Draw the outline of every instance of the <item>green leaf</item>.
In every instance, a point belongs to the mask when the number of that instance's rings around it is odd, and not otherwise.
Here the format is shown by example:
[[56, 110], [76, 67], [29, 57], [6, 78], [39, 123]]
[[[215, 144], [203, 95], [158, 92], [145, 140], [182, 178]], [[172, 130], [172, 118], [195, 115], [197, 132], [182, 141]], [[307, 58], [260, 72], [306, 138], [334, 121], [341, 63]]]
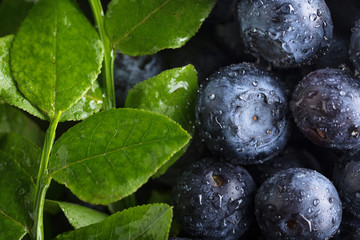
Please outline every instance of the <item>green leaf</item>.
[[121, 52], [128, 55], [150, 55], [166, 48], [178, 48], [185, 44], [196, 33], [216, 2], [216, 0], [146, 0], [148, 1], [135, 0], [131, 1], [127, 0], [112, 0], [108, 6], [105, 21], [105, 28], [110, 39], [115, 48]]
[[66, 185], [81, 200], [95, 204], [108, 204], [127, 196], [134, 192], [143, 184], [176, 152], [180, 150], [189, 140], [190, 136], [177, 124], [165, 116], [141, 110], [131, 109], [112, 109], [93, 115], [71, 128], [55, 142], [49, 162], [49, 173], [58, 182]]
[[0, 94], [1, 98], [9, 104], [15, 106], [24, 110], [35, 116], [36, 116], [42, 119], [46, 119], [47, 117], [27, 100], [21, 93], [18, 89], [13, 79], [11, 74], [10, 63], [10, 48], [14, 38], [13, 34], [0, 39]]
[[2, 0], [0, 3], [0, 36], [4, 36], [10, 34], [15, 34], [20, 24], [25, 18], [30, 9], [31, 9], [36, 1], [37, 0]]
[[56, 201], [48, 200], [46, 200], [45, 205], [52, 205], [53, 208], [56, 207], [61, 209], [64, 213], [70, 224], [76, 229], [100, 222], [106, 219], [108, 216], [107, 214], [76, 204], [72, 203]]
[[28, 213], [32, 210], [32, 200], [34, 199], [35, 187], [30, 176], [9, 156], [0, 150], [0, 174], [1, 178], [0, 185], [0, 230], [5, 230], [0, 232], [0, 239], [21, 239], [30, 228], [32, 224], [31, 219]]
[[165, 115], [169, 117], [181, 125], [186, 130], [190, 133], [192, 133], [194, 129], [195, 113], [195, 103], [197, 91], [197, 74], [195, 69], [191, 64], [186, 66], [165, 71], [154, 77], [139, 83], [130, 90], [126, 99], [125, 107], [143, 109]]
[[103, 105], [103, 102], [102, 91], [99, 85], [98, 81], [95, 81], [93, 85], [90, 89], [76, 104], [72, 106], [69, 110], [62, 114], [60, 121], [79, 121], [84, 119], [95, 113], [100, 111]]
[[[191, 64], [186, 66], [165, 71], [154, 77], [139, 83], [130, 90], [126, 99], [125, 106], [131, 108], [139, 108], [166, 115], [174, 120], [178, 123], [191, 134], [193, 134], [195, 117], [195, 102], [198, 88], [197, 81], [197, 74], [195, 69]], [[186, 150], [187, 146], [186, 146], [169, 160], [158, 172], [154, 177], [157, 177], [166, 172], [166, 171]]]
[[[9, 60], [9, 51], [14, 37], [12, 35], [0, 38], [0, 96], [8, 103], [24, 110], [33, 115], [38, 117], [42, 119], [47, 119], [47, 117], [27, 100], [21, 93], [18, 89], [11, 75], [10, 65]], [[76, 104], [72, 106], [69, 110], [62, 114], [61, 121], [77, 121], [82, 120], [91, 115], [99, 111], [102, 107], [102, 92], [100, 87], [98, 81], [95, 81], [91, 88], [88, 91]]]
[[163, 204], [156, 204], [152, 205], [147, 205], [131, 208], [112, 215], [102, 222], [67, 233], [61, 235], [55, 238], [59, 240], [76, 239], [87, 239], [110, 240], [166, 240], [168, 236], [172, 215], [172, 210], [170, 206]]
[[79, 9], [72, 4], [69, 0], [40, 0], [32, 9], [26, 18], [22, 23], [15, 38], [10, 54], [12, 73], [19, 89], [28, 100], [47, 115], [50, 119], [54, 118], [57, 113], [66, 111], [82, 97], [91, 87], [100, 72], [103, 56], [103, 46], [96, 31]]
[[0, 133], [16, 133], [23, 136], [28, 139], [40, 146], [44, 145], [43, 144], [44, 138], [44, 134], [35, 122], [34, 122], [21, 111], [17, 109], [6, 104], [0, 104]]
[[31, 176], [36, 179], [40, 164], [41, 153], [41, 149], [38, 145], [17, 134], [11, 133], [5, 134], [0, 134], [0, 150], [7, 153], [10, 156]]

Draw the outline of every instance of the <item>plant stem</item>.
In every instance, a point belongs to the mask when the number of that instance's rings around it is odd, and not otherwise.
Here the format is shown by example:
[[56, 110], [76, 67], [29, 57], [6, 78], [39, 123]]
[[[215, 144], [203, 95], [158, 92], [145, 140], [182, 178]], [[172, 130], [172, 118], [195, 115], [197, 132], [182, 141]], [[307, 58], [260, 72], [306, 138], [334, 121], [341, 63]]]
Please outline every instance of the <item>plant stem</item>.
[[88, 0], [91, 7], [95, 21], [97, 30], [98, 30], [101, 39], [103, 43], [105, 52], [104, 56], [104, 60], [102, 69], [103, 83], [103, 87], [105, 94], [104, 101], [104, 105], [105, 109], [115, 108], [115, 99], [114, 76], [114, 63], [116, 55], [116, 51], [113, 47], [105, 31], [104, 24], [104, 12], [100, 0]]
[[46, 193], [49, 186], [51, 182], [51, 178], [48, 174], [48, 166], [49, 158], [55, 138], [56, 133], [56, 129], [60, 119], [61, 113], [60, 111], [50, 122], [49, 128], [47, 129], [41, 158], [40, 166], [37, 179], [35, 200], [34, 207], [33, 218], [34, 216], [34, 225], [32, 231], [33, 239], [38, 240], [44, 240], [43, 219], [43, 212], [45, 200]]

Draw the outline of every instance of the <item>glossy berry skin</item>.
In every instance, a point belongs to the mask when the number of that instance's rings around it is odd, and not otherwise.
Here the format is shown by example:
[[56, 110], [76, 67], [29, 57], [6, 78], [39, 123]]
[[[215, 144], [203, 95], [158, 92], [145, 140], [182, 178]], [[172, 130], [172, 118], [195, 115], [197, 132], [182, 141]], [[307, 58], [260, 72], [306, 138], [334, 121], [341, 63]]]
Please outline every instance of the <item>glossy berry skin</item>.
[[238, 16], [240, 24], [240, 30], [245, 44], [250, 51], [256, 56], [260, 56], [277, 67], [284, 68], [294, 67], [306, 64], [326, 50], [329, 45], [333, 32], [333, 26], [329, 9], [323, 0], [313, 0], [309, 1], [301, 0], [241, 0], [238, 6]]
[[160, 73], [162, 69], [162, 61], [159, 55], [133, 57], [119, 53], [118, 53], [115, 60], [114, 67], [114, 78], [116, 101], [116, 107], [124, 107], [125, 100], [129, 90], [135, 85], [140, 82], [152, 77]]
[[195, 238], [237, 240], [248, 228], [253, 218], [253, 201], [256, 189], [254, 181], [248, 172], [240, 166], [236, 167], [228, 163], [220, 162], [213, 158], [205, 158], [200, 161], [193, 164], [179, 177], [173, 191], [174, 207], [174, 216], [180, 224], [184, 232]]
[[281, 171], [266, 181], [259, 189], [255, 199], [255, 212], [258, 223], [263, 233], [267, 238], [267, 240], [321, 240], [328, 239], [334, 235], [338, 229], [341, 221], [342, 213], [342, 208], [339, 196], [335, 188], [329, 180], [316, 171], [302, 168], [293, 168]]
[[234, 164], [254, 164], [263, 162], [272, 158], [279, 154], [286, 145], [289, 135], [289, 124], [286, 117], [287, 107], [287, 100], [284, 91], [276, 78], [269, 72], [259, 68], [252, 64], [242, 63], [223, 68], [209, 77], [208, 81], [199, 90], [196, 106], [196, 116], [199, 133], [201, 137], [211, 151]]
[[307, 138], [317, 145], [342, 150], [347, 149], [351, 149], [360, 145], [360, 85], [359, 80], [353, 77], [350, 73], [345, 70], [325, 68], [312, 72], [303, 78], [298, 84], [294, 91], [290, 103], [290, 107], [297, 125]]
[[334, 183], [338, 190], [341, 198], [344, 204], [346, 210], [353, 215], [360, 218], [360, 151], [354, 155], [347, 155], [337, 162], [334, 169], [334, 174], [333, 179]]
[[350, 42], [350, 50], [349, 50], [351, 62], [352, 62], [355, 68], [359, 73], [360, 71], [360, 20], [358, 20], [355, 25], [353, 29], [352, 27], [352, 32]]

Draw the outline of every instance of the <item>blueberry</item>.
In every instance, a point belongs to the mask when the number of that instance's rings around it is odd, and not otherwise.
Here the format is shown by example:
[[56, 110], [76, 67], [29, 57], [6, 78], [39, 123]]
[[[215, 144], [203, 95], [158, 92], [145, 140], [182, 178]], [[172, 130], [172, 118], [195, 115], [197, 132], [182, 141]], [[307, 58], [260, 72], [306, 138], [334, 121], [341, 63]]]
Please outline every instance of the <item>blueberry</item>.
[[289, 135], [289, 124], [286, 117], [287, 107], [287, 100], [284, 92], [280, 84], [277, 80], [271, 73], [252, 64], [242, 63], [223, 68], [209, 77], [208, 81], [200, 88], [196, 104], [196, 116], [199, 133], [211, 151], [235, 164], [254, 164], [266, 161], [278, 155], [286, 145]]
[[352, 29], [352, 33], [350, 41], [350, 48], [349, 52], [350, 54], [350, 58], [355, 68], [359, 73], [360, 71], [360, 20], [358, 20], [355, 25], [356, 26]]
[[317, 145], [341, 150], [346, 149], [351, 149], [360, 145], [360, 100], [360, 82], [355, 78], [346, 70], [332, 69], [327, 68], [314, 71], [303, 78], [298, 84], [294, 92], [290, 103], [290, 107], [297, 125], [307, 138]]
[[264, 235], [270, 240], [321, 240], [328, 239], [334, 235], [338, 229], [341, 221], [342, 213], [342, 206], [337, 191], [330, 181], [322, 175], [316, 171], [302, 168], [292, 168], [279, 172], [265, 182], [259, 189], [255, 199], [255, 214], [259, 225]]
[[240, 23], [240, 29], [246, 46], [254, 55], [262, 57], [277, 67], [286, 68], [298, 66], [306, 64], [323, 52], [329, 47], [333, 26], [329, 9], [323, 0], [313, 0], [309, 1], [301, 0], [241, 0], [238, 6], [238, 16]]
[[114, 79], [116, 99], [116, 103], [117, 107], [123, 107], [125, 102], [126, 97], [130, 88], [131, 88], [138, 83], [156, 75], [161, 72], [163, 63], [159, 55], [133, 57], [125, 55], [118, 53], [115, 60], [114, 69]]
[[360, 152], [353, 155], [348, 154], [344, 156], [341, 160], [336, 163], [334, 170], [334, 175], [333, 177], [334, 183], [338, 190], [341, 198], [344, 204], [346, 210], [352, 214], [360, 218]]
[[237, 240], [248, 228], [253, 218], [253, 198], [255, 194], [255, 184], [249, 173], [243, 168], [239, 166], [237, 167], [225, 162], [220, 162], [213, 158], [205, 158], [200, 161], [193, 164], [180, 176], [173, 190], [174, 208], [174, 217], [180, 224], [185, 232], [193, 237], [217, 240], [216, 239]]

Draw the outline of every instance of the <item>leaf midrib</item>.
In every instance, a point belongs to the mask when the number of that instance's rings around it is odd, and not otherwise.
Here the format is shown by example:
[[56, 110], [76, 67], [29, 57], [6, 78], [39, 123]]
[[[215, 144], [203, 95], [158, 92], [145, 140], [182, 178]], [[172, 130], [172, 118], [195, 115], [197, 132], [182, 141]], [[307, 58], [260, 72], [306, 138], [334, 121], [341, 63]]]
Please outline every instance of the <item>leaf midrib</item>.
[[[120, 151], [123, 151], [130, 148], [141, 146], [141, 145], [155, 143], [167, 141], [170, 139], [168, 138], [164, 138], [166, 139], [160, 139], [143, 142], [131, 145], [117, 149], [111, 151], [85, 158], [75, 162], [72, 162], [50, 173], [50, 176], [53, 176], [60, 171], [73, 165], [79, 164], [95, 158], [96, 158], [109, 155]], [[175, 138], [170, 138], [173, 139], [179, 139], [183, 137], [173, 137]]]
[[139, 237], [143, 235], [144, 235], [144, 232], [145, 234], [147, 230], [153, 225], [161, 218], [171, 209], [170, 208], [166, 209], [165, 211], [163, 211], [161, 215], [159, 215], [156, 219], [152, 219], [154, 220], [141, 232], [132, 238], [127, 238], [130, 240], [135, 240]]
[[57, 54], [56, 48], [57, 42], [58, 24], [58, 10], [56, 6], [55, 11], [55, 18], [54, 41], [54, 46], [53, 50], [54, 54], [54, 63], [53, 61], [54, 70], [53, 68], [54, 74], [54, 87], [53, 91], [55, 104], [54, 109], [54, 115], [56, 115], [56, 107], [57, 103], [56, 98], [56, 92], [57, 86], [56, 88], [57, 78], [57, 73], [56, 62], [57, 58], [56, 54]]
[[113, 43], [115, 47], [116, 46], [120, 44], [120, 42], [121, 42], [126, 38], [133, 32], [141, 25], [144, 23], [151, 17], [155, 14], [162, 8], [171, 1], [169, 0], [167, 0], [161, 4], [151, 12], [143, 19], [135, 25], [127, 32], [120, 38]]

